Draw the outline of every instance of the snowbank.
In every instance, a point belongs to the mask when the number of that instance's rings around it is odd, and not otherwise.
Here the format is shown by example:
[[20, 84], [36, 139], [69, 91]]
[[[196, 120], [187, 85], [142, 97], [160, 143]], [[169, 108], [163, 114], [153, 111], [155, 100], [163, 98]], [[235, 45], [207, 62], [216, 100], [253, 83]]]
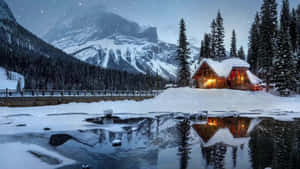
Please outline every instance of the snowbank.
[[9, 75], [9, 77], [7, 76], [7, 72], [4, 68], [0, 67], [0, 89], [7, 89], [5, 88], [12, 89], [16, 89], [17, 87], [18, 81], [20, 81], [21, 88], [24, 88], [24, 76], [21, 75], [21, 74], [14, 72], [12, 72], [8, 71]]
[[113, 109], [115, 113], [136, 113], [161, 112], [177, 112], [194, 113], [200, 110], [206, 110], [210, 112], [229, 111], [246, 112], [250, 113], [255, 112], [261, 113], [265, 112], [288, 111], [300, 112], [300, 96], [290, 97], [278, 97], [262, 91], [260, 92], [243, 91], [226, 89], [209, 89], [211, 90], [203, 89], [179, 88], [172, 88], [166, 90], [160, 95], [155, 98], [138, 102], [134, 101], [112, 101], [93, 103], [72, 103], [63, 105], [27, 108], [6, 108], [4, 107], [0, 108], [0, 113], [9, 111], [12, 112], [18, 112], [22, 113], [35, 111], [53, 113], [53, 112], [66, 113], [83, 113], [81, 112], [90, 113], [101, 113], [105, 110], [109, 109]]
[[[100, 126], [88, 124], [84, 119], [103, 115], [103, 110], [112, 109], [119, 115], [126, 116], [151, 116], [153, 112], [174, 112], [195, 113], [201, 110], [207, 110], [210, 116], [222, 116], [227, 113], [236, 112], [242, 116], [253, 117], [263, 116], [264, 117], [273, 117], [280, 120], [290, 120], [295, 117], [300, 117], [300, 96], [285, 98], [276, 96], [263, 92], [257, 92], [243, 91], [224, 89], [220, 90], [216, 89], [207, 90], [203, 89], [179, 88], [176, 89], [172, 88], [167, 90], [155, 98], [138, 102], [134, 101], [112, 101], [92, 103], [75, 103], [53, 106], [17, 108], [0, 107], [0, 134], [9, 134], [29, 132], [43, 132], [46, 127], [51, 128], [51, 131], [73, 130], [80, 129], [96, 128]], [[19, 127], [20, 124], [26, 124], [26, 127]]]
[[[53, 151], [50, 151], [46, 149], [36, 145], [31, 144], [15, 143], [7, 143], [3, 144], [0, 144], [0, 150], [5, 153], [0, 153], [0, 156], [1, 168], [10, 169], [26, 169], [24, 168], [31, 169], [51, 169], [61, 167], [65, 165], [69, 165], [75, 163], [75, 161], [66, 158]], [[40, 154], [44, 156], [39, 158], [30, 153], [30, 152], [34, 152]], [[58, 164], [52, 164], [53, 160], [58, 162]], [[52, 161], [47, 162], [47, 158]]]

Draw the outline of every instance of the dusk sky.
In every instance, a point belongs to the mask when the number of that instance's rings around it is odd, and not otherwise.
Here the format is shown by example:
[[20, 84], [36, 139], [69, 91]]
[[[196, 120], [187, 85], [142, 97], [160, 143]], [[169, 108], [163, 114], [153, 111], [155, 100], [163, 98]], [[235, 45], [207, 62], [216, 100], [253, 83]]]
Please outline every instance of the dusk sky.
[[[103, 5], [109, 11], [119, 14], [127, 19], [135, 21], [142, 25], [150, 25], [158, 28], [159, 38], [164, 41], [176, 43], [178, 38], [178, 23], [180, 18], [184, 18], [187, 23], [188, 36], [192, 44], [199, 46], [205, 32], [209, 32], [212, 19], [216, 16], [218, 10], [221, 10], [224, 20], [226, 36], [226, 47], [229, 51], [229, 47], [232, 29], [236, 29], [238, 40], [238, 46], [242, 45], [247, 49], [248, 32], [255, 15], [255, 14], [260, 8], [262, 0], [21, 0], [6, 0], [12, 9], [18, 21], [27, 28], [39, 36], [42, 37], [67, 11], [76, 12], [76, 9], [91, 6]], [[290, 0], [291, 7], [294, 7], [300, 3], [300, 0]], [[279, 8], [282, 1], [278, 1]]]

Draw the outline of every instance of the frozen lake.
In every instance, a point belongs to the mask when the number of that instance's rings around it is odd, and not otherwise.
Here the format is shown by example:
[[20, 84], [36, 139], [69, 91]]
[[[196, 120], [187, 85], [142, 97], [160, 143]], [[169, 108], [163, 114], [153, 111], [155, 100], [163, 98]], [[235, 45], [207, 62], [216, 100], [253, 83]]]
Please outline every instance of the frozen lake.
[[[292, 121], [277, 121], [272, 118], [246, 117], [215, 117], [201, 118], [179, 113], [153, 113], [148, 117], [143, 117], [124, 114], [122, 118], [116, 117], [111, 118], [93, 117], [82, 119], [93, 128], [57, 131], [53, 131], [49, 128], [44, 128], [44, 132], [20, 133], [0, 136], [0, 160], [1, 166], [7, 169], [40, 168], [81, 169], [82, 165], [87, 165], [93, 169], [187, 169], [216, 168], [257, 169], [270, 167], [274, 168], [298, 168], [300, 164], [300, 120], [296, 119]], [[26, 126], [19, 125], [20, 129]]]

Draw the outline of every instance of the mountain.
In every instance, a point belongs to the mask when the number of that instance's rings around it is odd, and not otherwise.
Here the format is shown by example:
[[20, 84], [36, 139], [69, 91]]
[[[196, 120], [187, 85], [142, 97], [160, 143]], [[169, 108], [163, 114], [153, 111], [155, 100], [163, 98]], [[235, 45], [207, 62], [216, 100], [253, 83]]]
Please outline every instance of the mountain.
[[[63, 18], [46, 34], [45, 38], [48, 42], [81, 60], [101, 67], [127, 71], [133, 73], [139, 73], [156, 75], [157, 74], [166, 79], [175, 79], [177, 70], [176, 53], [176, 45], [160, 41], [155, 27], [149, 27], [141, 26], [135, 22], [126, 19], [116, 14], [104, 10], [100, 8], [93, 8], [86, 11], [78, 12], [78, 15], [67, 15]], [[195, 61], [198, 57], [198, 49], [193, 47], [191, 62]]]
[[15, 19], [10, 9], [6, 3], [2, 0], [0, 0], [0, 18], [1, 20], [5, 19], [13, 21], [15, 21]]
[[146, 89], [159, 88], [163, 85], [162, 80], [156, 77], [153, 77], [136, 74], [129, 74], [125, 72], [114, 70], [106, 70], [101, 68], [81, 61], [67, 54], [61, 50], [45, 42], [18, 24], [6, 3], [4, 0], [0, 0], [0, 55], [1, 59], [0, 66], [9, 71], [16, 72], [24, 76], [25, 80], [25, 88], [30, 89], [53, 89], [92, 90], [115, 89], [125, 90], [130, 89]]

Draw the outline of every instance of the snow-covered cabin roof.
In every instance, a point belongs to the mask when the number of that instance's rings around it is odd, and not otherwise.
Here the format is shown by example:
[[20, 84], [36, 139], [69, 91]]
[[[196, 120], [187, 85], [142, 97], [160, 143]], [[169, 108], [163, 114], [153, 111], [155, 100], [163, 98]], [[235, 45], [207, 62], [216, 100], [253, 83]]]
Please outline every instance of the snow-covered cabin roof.
[[243, 67], [250, 68], [250, 65], [245, 61], [238, 58], [232, 58], [221, 61], [221, 62], [210, 59], [203, 59], [197, 67], [193, 75], [194, 77], [195, 75], [204, 63], [207, 63], [208, 65], [218, 76], [223, 77], [228, 77], [230, 73], [234, 67]]
[[262, 80], [260, 79], [252, 73], [252, 72], [248, 70], [247, 73], [246, 71], [249, 81], [250, 79], [251, 84], [258, 84], [262, 82]]

